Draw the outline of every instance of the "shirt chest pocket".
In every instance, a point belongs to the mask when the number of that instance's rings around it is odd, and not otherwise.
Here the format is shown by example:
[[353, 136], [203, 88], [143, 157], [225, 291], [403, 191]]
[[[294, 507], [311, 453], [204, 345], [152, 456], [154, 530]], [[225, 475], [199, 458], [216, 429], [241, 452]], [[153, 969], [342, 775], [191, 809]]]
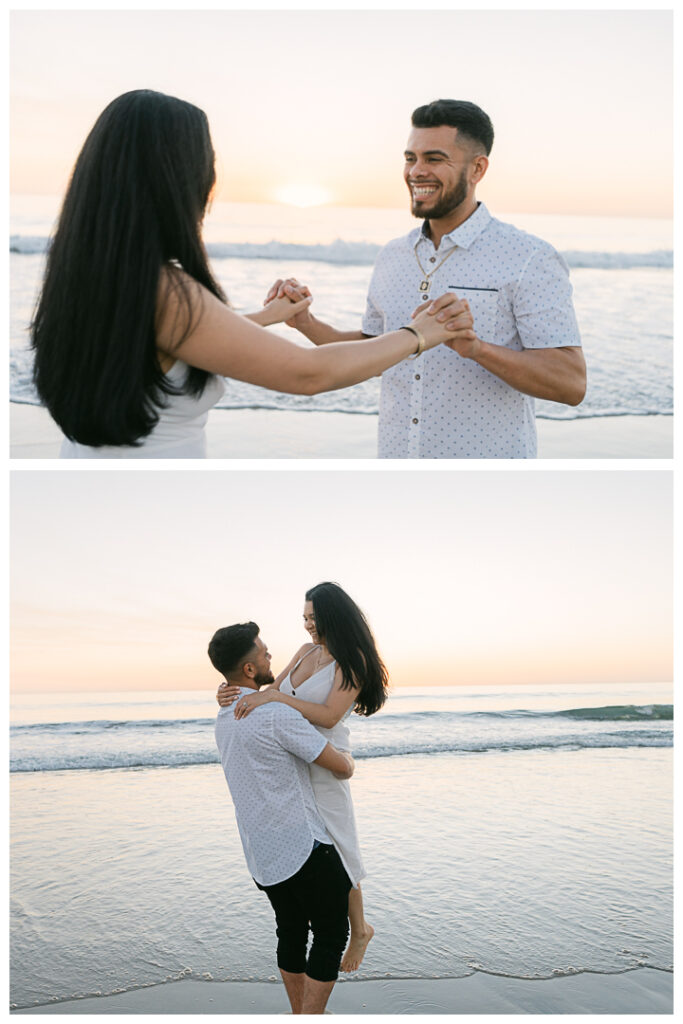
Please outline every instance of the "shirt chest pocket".
[[498, 291], [493, 289], [481, 289], [459, 286], [455, 284], [448, 285], [448, 291], [455, 293], [458, 297], [468, 302], [474, 323], [473, 328], [478, 338], [485, 342], [496, 343], [498, 308]]

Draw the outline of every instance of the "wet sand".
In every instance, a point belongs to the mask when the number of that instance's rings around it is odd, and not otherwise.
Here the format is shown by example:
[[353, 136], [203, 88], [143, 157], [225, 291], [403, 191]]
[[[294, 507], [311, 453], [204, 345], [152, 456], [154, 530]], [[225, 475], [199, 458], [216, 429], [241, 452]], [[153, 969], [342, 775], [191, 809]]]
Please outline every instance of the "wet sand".
[[[475, 973], [469, 977], [456, 979], [396, 979], [338, 982], [327, 1007], [336, 1015], [427, 1014], [671, 1014], [673, 1010], [673, 974], [647, 968], [611, 975], [587, 973], [544, 980], [528, 980]], [[15, 1013], [98, 1014], [286, 1014], [288, 1007], [283, 986], [276, 982], [211, 982], [188, 979], [115, 995], [66, 1001], [19, 1011]]]
[[[372, 415], [353, 415], [338, 413], [283, 412], [264, 410], [218, 410], [211, 411], [207, 429], [209, 459], [376, 459], [377, 416]], [[539, 459], [669, 459], [673, 457], [673, 416], [618, 416], [566, 421], [538, 419]], [[11, 402], [11, 457], [17, 459], [58, 458], [61, 441], [60, 432], [43, 408]]]

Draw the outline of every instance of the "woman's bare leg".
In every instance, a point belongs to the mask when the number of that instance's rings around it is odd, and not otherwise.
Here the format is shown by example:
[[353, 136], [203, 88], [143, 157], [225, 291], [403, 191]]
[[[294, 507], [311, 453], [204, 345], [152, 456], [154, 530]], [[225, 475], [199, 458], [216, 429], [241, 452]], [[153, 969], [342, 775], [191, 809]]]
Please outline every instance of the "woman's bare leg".
[[341, 963], [341, 972], [351, 972], [357, 970], [364, 957], [368, 944], [374, 934], [374, 928], [365, 920], [361, 890], [359, 885], [357, 888], [351, 888], [349, 895], [349, 910], [350, 936], [348, 945]]

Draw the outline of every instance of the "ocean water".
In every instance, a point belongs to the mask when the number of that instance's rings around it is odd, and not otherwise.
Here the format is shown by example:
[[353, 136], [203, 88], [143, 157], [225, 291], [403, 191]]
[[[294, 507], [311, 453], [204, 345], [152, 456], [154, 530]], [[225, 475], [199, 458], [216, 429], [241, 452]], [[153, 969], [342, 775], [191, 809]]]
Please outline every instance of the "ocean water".
[[[621, 415], [672, 415], [673, 279], [672, 224], [670, 220], [503, 214], [494, 211], [498, 216], [550, 241], [564, 254], [572, 270], [576, 309], [589, 367], [587, 399], [577, 409], [539, 400], [536, 411], [540, 417], [566, 419]], [[374, 260], [382, 244], [412, 229], [416, 223], [407, 210], [325, 207], [304, 209], [274, 205], [216, 203], [206, 222], [205, 237], [213, 268], [235, 307], [243, 313], [258, 308], [275, 278], [293, 275], [309, 285], [314, 296], [313, 312], [341, 329], [359, 329]], [[59, 204], [57, 197], [13, 196], [10, 223], [10, 400], [38, 404], [31, 380], [31, 359], [27, 331], [44, 267], [44, 256]], [[289, 396], [231, 380], [218, 407], [324, 411], [369, 414], [378, 412], [379, 381], [375, 379], [354, 387], [316, 396]], [[281, 325], [274, 329], [305, 344], [300, 335]]]
[[[368, 878], [363, 884], [368, 918], [378, 931], [360, 971], [349, 980], [392, 977], [463, 977], [477, 970], [523, 978], [545, 978], [584, 971], [611, 973], [642, 967], [672, 971], [671, 820], [672, 703], [670, 686], [396, 689], [384, 710], [369, 720], [352, 717], [352, 741], [358, 764], [352, 785]], [[247, 873], [225, 781], [213, 745], [213, 695], [191, 693], [15, 698], [12, 707], [12, 973], [12, 1005], [26, 1007], [81, 996], [109, 993], [191, 977], [201, 982], [277, 979], [272, 911]]]

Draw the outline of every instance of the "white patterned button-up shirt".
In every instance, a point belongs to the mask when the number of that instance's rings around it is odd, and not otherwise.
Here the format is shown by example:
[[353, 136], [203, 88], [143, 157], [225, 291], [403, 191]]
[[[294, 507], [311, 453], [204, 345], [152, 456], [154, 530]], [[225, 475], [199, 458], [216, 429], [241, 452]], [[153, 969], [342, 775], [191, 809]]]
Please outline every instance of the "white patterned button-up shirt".
[[[321, 754], [327, 743], [325, 738], [293, 708], [282, 703], [272, 702], [257, 707], [241, 720], [234, 719], [234, 706], [219, 709], [214, 733], [232, 798], [238, 827], [248, 868], [255, 880], [263, 886], [274, 885], [291, 877], [301, 868], [311, 853], [315, 841], [330, 844], [331, 840], [318, 811], [312, 789], [308, 765]], [[243, 687], [244, 694], [254, 692]]]
[[[386, 245], [379, 255], [372, 275], [362, 331], [374, 336], [411, 324], [411, 312], [423, 301], [450, 292], [468, 300], [479, 339], [515, 350], [581, 346], [580, 335], [572, 303], [572, 289], [566, 262], [549, 243], [491, 217], [485, 206], [481, 204], [463, 224], [442, 238], [437, 251], [421, 226]], [[519, 392], [482, 367], [441, 345], [414, 359], [405, 360], [382, 374], [379, 425], [379, 458], [533, 458], [537, 455], [534, 399]], [[419, 287], [431, 271], [426, 292]]]

